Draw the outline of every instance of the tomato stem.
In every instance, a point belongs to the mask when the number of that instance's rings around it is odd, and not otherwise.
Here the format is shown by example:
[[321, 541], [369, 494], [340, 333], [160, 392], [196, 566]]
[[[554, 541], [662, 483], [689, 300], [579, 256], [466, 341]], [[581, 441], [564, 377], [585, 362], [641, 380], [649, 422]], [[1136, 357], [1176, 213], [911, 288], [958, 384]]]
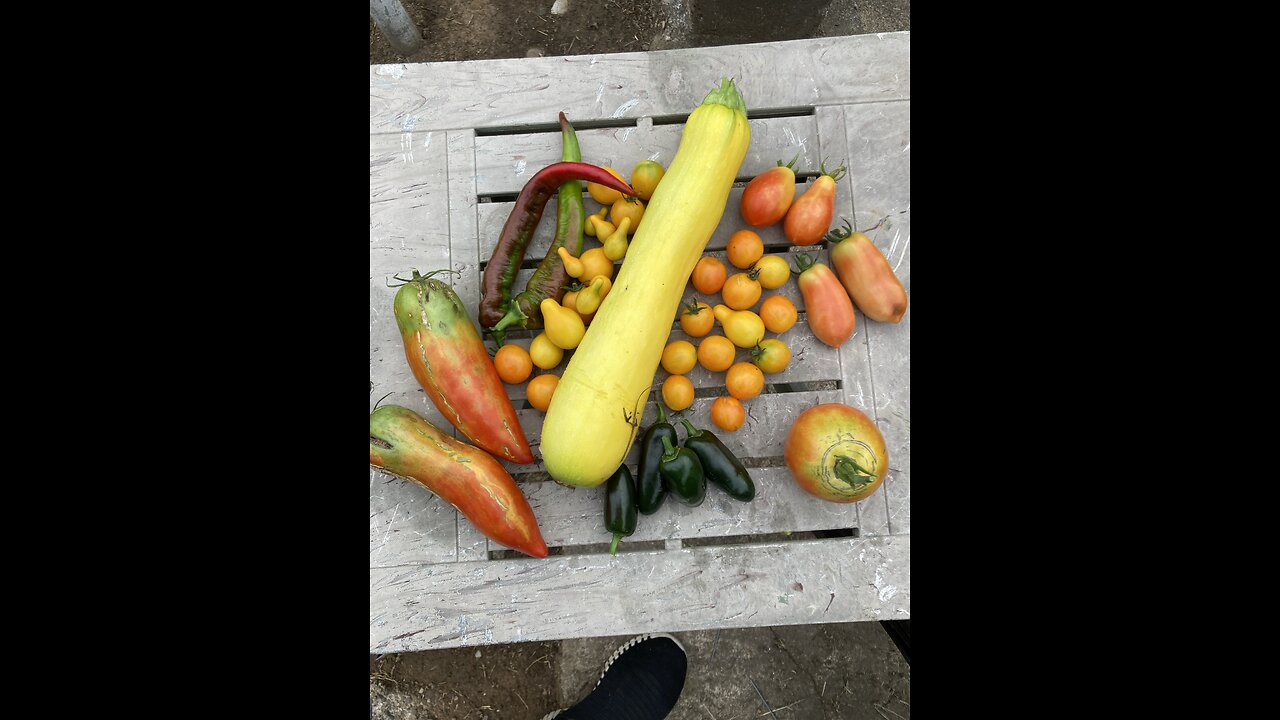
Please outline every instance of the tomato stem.
[[825, 170], [825, 157], [820, 164], [820, 171], [822, 175], [829, 176], [834, 181], [839, 181], [847, 172], [847, 166], [842, 160], [842, 163], [836, 170], [829, 172]]
[[847, 219], [841, 218], [844, 224], [844, 229], [838, 228], [830, 230], [821, 240], [834, 244], [839, 242], [849, 237], [853, 232], [853, 228]]
[[793, 271], [800, 275], [814, 265], [816, 261], [816, 253], [812, 255], [808, 254], [798, 254], [795, 256], [796, 262], [796, 267]]
[[780, 160], [777, 161], [777, 166], [782, 167], [786, 167], [790, 169], [794, 170], [794, 166], [800, 155], [799, 150], [794, 157], [790, 161], [785, 164]]
[[839, 455], [834, 466], [834, 472], [836, 477], [856, 491], [870, 483], [877, 475], [866, 470], [850, 457], [845, 455]]

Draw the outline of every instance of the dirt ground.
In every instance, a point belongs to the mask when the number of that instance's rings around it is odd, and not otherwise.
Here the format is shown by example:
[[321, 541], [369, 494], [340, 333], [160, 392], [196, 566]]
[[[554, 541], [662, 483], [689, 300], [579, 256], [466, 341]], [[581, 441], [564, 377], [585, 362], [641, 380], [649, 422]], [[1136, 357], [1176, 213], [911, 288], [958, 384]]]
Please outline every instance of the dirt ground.
[[695, 47], [910, 30], [910, 0], [682, 0], [688, 11], [683, 20], [671, 12], [677, 0], [571, 0], [567, 14], [552, 15], [553, 0], [403, 0], [404, 7], [423, 35], [425, 47], [412, 55], [399, 56], [370, 20], [370, 64], [526, 57], [530, 55], [572, 55]]
[[[404, 0], [404, 6], [426, 41], [423, 49], [409, 56], [398, 55], [370, 20], [370, 64], [424, 62], [641, 51], [910, 30], [910, 0], [651, 0], [571, 0], [566, 15], [551, 14], [553, 0]], [[689, 678], [670, 720], [744, 720], [748, 718], [801, 719], [910, 720], [910, 667], [878, 622], [675, 633], [690, 654]], [[605, 660], [628, 636], [488, 646], [370, 657], [370, 697], [374, 718], [461, 720], [511, 718], [538, 719], [583, 697], [592, 687]], [[687, 13], [672, 12], [682, 5]]]

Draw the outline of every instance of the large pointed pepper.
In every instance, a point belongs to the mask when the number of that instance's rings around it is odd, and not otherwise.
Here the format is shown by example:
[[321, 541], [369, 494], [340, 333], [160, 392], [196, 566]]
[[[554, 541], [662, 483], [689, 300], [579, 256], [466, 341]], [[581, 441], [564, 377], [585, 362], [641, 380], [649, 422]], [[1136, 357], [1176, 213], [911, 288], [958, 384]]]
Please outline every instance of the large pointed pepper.
[[404, 342], [406, 358], [415, 377], [438, 410], [473, 443], [496, 456], [518, 464], [533, 463], [533, 456], [515, 410], [477, 329], [459, 298], [449, 285], [433, 277], [434, 272], [422, 277], [415, 269], [411, 278], [397, 292], [394, 304], [395, 316]]
[[383, 472], [416, 482], [451, 504], [489, 539], [536, 558], [545, 558], [548, 552], [530, 505], [510, 475], [492, 456], [441, 431], [419, 415], [403, 407], [388, 405], [376, 408], [370, 415], [370, 465]]

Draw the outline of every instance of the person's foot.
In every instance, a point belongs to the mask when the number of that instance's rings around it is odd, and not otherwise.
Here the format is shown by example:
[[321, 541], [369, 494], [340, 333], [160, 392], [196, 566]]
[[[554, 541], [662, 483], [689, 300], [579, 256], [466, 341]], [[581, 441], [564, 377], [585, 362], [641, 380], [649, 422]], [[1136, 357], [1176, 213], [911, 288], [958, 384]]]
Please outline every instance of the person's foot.
[[606, 663], [597, 685], [587, 697], [570, 708], [556, 711], [544, 716], [544, 720], [663, 720], [674, 707], [683, 689], [687, 671], [687, 655], [678, 641], [672, 635], [658, 633], [637, 636], [621, 646]]

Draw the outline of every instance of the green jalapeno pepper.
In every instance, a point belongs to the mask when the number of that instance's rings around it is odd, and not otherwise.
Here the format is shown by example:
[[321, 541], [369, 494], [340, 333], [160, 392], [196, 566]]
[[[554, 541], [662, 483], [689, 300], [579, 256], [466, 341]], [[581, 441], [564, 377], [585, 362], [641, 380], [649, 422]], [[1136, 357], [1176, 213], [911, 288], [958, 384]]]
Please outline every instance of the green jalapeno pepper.
[[662, 442], [662, 437], [668, 437], [674, 445], [678, 440], [678, 435], [674, 427], [667, 422], [663, 404], [659, 401], [658, 406], [659, 417], [657, 421], [647, 429], [642, 439], [638, 470], [636, 502], [639, 511], [644, 514], [651, 514], [657, 511], [665, 499], [667, 491], [659, 470], [659, 464], [665, 449]]
[[636, 528], [637, 520], [634, 479], [628, 467], [623, 463], [607, 481], [605, 499], [605, 525], [607, 530], [614, 534], [609, 554], [616, 555], [617, 544], [622, 537], [632, 535]]
[[684, 447], [694, 452], [700, 463], [707, 480], [714, 483], [736, 500], [748, 502], [755, 497], [755, 487], [750, 475], [741, 463], [715, 435], [709, 431], [696, 429], [687, 419], [681, 419], [687, 431]]
[[679, 501], [693, 507], [700, 505], [705, 498], [706, 484], [702, 468], [696, 455], [688, 449], [674, 446], [670, 438], [664, 435], [661, 440], [665, 450], [659, 462], [659, 471], [669, 492]]

